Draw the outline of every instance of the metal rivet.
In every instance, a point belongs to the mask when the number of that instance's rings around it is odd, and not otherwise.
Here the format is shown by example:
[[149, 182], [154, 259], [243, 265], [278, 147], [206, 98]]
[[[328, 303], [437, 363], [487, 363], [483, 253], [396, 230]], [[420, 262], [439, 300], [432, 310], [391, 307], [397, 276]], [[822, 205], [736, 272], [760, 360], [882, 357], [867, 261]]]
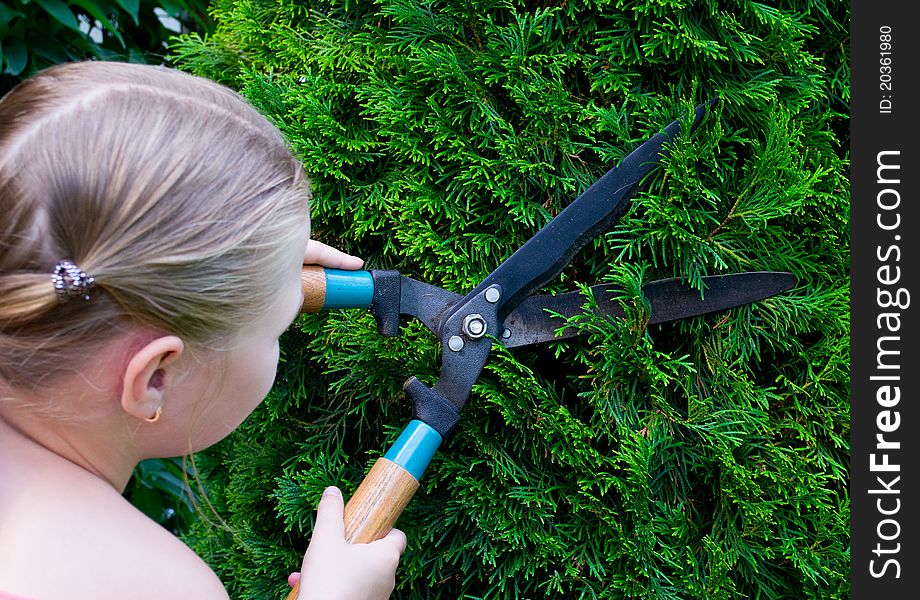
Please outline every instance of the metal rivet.
[[505, 328], [502, 333], [502, 338], [505, 339], [509, 339], [512, 335], [512, 330]]
[[490, 303], [496, 303], [501, 297], [501, 293], [498, 288], [494, 287], [489, 287], [485, 292], [485, 299]]
[[463, 332], [469, 337], [475, 339], [482, 337], [486, 333], [487, 327], [485, 319], [479, 314], [473, 313], [475, 314], [470, 314], [465, 317], [462, 326]]
[[452, 351], [457, 352], [463, 349], [464, 343], [463, 339], [459, 336], [454, 335], [450, 337], [448, 341], [448, 346]]

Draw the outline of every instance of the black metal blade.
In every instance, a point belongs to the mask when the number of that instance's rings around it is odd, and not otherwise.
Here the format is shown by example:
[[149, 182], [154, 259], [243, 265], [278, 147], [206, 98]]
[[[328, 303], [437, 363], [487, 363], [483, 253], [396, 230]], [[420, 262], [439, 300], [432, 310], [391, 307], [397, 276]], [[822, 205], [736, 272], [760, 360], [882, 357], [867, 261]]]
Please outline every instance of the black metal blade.
[[[743, 273], [704, 277], [704, 294], [678, 279], [669, 279], [652, 282], [643, 287], [643, 295], [648, 299], [651, 308], [650, 323], [661, 323], [723, 310], [757, 301], [791, 289], [797, 284], [793, 274], [781, 272], [747, 272]], [[501, 340], [505, 347], [513, 347], [578, 336], [575, 328], [568, 328], [559, 335], [554, 334], [564, 323], [562, 319], [547, 312], [557, 313], [567, 318], [583, 312], [587, 299], [581, 292], [572, 292], [553, 296], [534, 296], [525, 300], [505, 320], [505, 332]], [[618, 289], [612, 285], [599, 285], [590, 287], [601, 314], [622, 318], [626, 314], [618, 298]]]
[[[490, 286], [499, 285], [503, 296], [498, 309], [499, 322], [512, 312], [523, 300], [557, 276], [580, 249], [599, 234], [609, 229], [627, 210], [630, 198], [635, 194], [646, 175], [655, 168], [666, 153], [664, 145], [678, 135], [682, 124], [675, 120], [660, 133], [649, 139], [593, 184], [497, 268], [459, 304], [458, 309]], [[699, 124], [714, 101], [696, 108], [691, 130]]]

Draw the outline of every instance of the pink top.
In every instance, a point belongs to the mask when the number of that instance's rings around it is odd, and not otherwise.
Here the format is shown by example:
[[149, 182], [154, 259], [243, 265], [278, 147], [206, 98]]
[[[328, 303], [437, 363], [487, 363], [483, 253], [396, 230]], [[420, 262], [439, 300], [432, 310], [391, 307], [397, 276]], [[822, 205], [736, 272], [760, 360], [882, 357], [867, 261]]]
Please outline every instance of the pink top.
[[25, 597], [12, 594], [6, 592], [0, 591], [0, 600], [32, 600]]

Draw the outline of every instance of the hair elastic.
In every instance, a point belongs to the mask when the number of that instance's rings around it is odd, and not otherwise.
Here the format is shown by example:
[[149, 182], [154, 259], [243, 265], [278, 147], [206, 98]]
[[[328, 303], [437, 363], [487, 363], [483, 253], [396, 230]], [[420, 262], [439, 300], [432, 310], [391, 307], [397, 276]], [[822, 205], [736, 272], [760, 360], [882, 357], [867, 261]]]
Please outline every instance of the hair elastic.
[[81, 297], [88, 302], [91, 298], [89, 292], [93, 287], [95, 283], [94, 277], [89, 276], [70, 260], [65, 259], [58, 262], [55, 268], [52, 276], [52, 280], [56, 294], [60, 303], [65, 303], [73, 297]]

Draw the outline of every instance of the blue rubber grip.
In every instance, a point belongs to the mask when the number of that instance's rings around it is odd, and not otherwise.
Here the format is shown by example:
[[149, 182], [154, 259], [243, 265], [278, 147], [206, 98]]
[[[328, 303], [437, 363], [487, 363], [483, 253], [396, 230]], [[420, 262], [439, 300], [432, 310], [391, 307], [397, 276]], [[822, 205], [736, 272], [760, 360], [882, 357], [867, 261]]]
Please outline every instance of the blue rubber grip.
[[323, 309], [352, 308], [367, 308], [372, 304], [374, 289], [374, 283], [370, 271], [352, 271], [323, 268], [326, 279], [326, 291]]
[[416, 480], [420, 480], [442, 441], [441, 435], [435, 430], [424, 422], [417, 420], [412, 420], [393, 445], [383, 457], [401, 466], [413, 476]]

